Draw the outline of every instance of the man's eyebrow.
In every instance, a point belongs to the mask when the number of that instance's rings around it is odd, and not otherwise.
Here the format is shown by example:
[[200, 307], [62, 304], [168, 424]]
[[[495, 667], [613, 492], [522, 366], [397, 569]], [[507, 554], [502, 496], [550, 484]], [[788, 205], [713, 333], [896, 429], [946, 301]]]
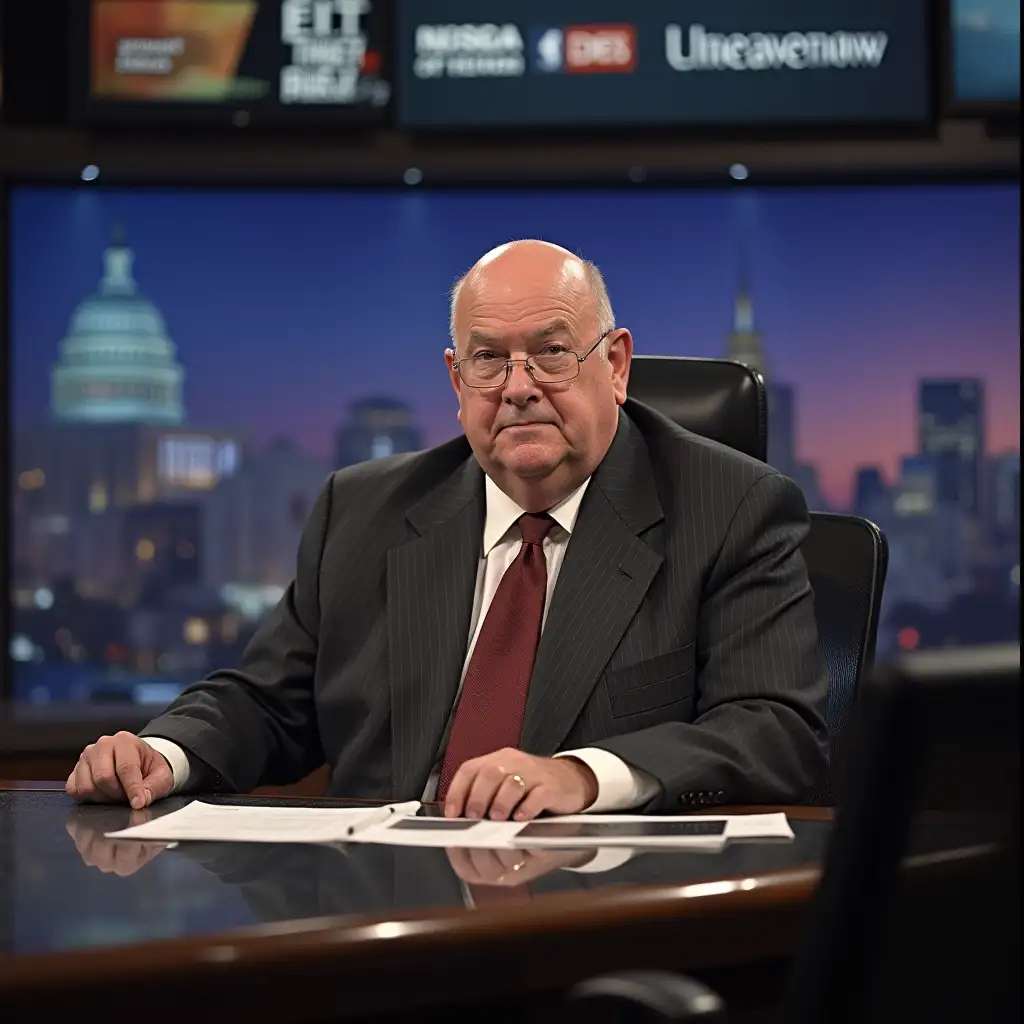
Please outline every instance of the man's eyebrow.
[[470, 333], [467, 343], [469, 347], [474, 347], [480, 345], [494, 345], [499, 343], [499, 339], [484, 332], [475, 330]]
[[572, 333], [571, 325], [564, 319], [558, 318], [546, 326], [528, 335], [529, 339], [533, 341], [540, 341], [545, 340], [554, 336], [566, 333]]

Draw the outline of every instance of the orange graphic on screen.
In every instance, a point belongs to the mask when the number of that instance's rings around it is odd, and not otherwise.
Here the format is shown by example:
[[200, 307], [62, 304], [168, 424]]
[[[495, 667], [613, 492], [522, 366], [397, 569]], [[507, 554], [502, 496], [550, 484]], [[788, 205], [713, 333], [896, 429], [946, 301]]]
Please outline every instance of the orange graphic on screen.
[[250, 34], [257, 6], [256, 0], [130, 0], [100, 0], [94, 4], [92, 18], [92, 95], [115, 100], [156, 100], [204, 102], [257, 98], [268, 90], [270, 83], [236, 78], [239, 62]]

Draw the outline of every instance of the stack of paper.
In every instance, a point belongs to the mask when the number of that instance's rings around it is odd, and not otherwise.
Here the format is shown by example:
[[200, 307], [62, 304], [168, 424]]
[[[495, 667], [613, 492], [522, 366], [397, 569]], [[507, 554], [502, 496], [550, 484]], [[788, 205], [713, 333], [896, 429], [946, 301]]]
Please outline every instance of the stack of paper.
[[431, 847], [496, 848], [624, 846], [716, 850], [734, 840], [790, 839], [795, 837], [784, 813], [741, 815], [697, 816], [577, 815], [545, 818], [526, 823], [417, 816], [421, 804], [415, 801], [374, 808], [297, 808], [268, 805], [215, 805], [196, 800], [180, 810], [140, 825], [107, 834], [112, 838], [170, 842], [191, 841], [306, 843], [364, 842]]
[[244, 805], [210, 804], [197, 800], [180, 809], [145, 823], [107, 834], [111, 838], [120, 838], [167, 842], [192, 841], [294, 843], [328, 843], [350, 841], [359, 831], [375, 827], [391, 817], [415, 815], [421, 805], [416, 801], [369, 808], [300, 808], [268, 805]]

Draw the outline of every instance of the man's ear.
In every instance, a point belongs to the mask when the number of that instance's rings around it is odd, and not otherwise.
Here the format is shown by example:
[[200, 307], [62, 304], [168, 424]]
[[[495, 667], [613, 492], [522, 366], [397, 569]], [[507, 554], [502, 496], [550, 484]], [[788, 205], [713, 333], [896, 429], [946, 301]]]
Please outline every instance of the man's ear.
[[451, 384], [457, 396], [461, 397], [461, 378], [454, 366], [455, 358], [455, 351], [449, 348], [445, 350], [445, 361]]
[[457, 413], [457, 419], [461, 422], [461, 392], [462, 382], [458, 371], [454, 368], [455, 352], [450, 348], [445, 350], [445, 360], [449, 375], [450, 381], [459, 401], [459, 409]]
[[626, 328], [615, 332], [614, 336], [608, 339], [607, 360], [611, 369], [613, 386], [617, 403], [621, 405], [626, 400], [629, 375], [633, 350], [633, 344], [630, 332]]

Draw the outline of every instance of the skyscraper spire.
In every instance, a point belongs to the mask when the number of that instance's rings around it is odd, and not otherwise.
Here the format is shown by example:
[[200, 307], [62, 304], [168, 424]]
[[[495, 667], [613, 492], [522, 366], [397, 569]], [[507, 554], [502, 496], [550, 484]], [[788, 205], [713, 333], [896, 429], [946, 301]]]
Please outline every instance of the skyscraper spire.
[[100, 293], [104, 295], [134, 295], [137, 290], [132, 271], [134, 254], [126, 243], [123, 225], [119, 222], [115, 222], [112, 228], [110, 244], [104, 252], [104, 273], [100, 287]]
[[743, 224], [740, 231], [738, 258], [737, 289], [734, 304], [733, 329], [728, 338], [727, 357], [752, 367], [767, 377], [766, 366], [760, 335], [756, 332], [751, 291], [751, 280], [749, 232]]
[[749, 333], [754, 331], [754, 321], [751, 294], [749, 241], [746, 232], [741, 232], [739, 244], [737, 283], [737, 290], [734, 306], [734, 333]]

